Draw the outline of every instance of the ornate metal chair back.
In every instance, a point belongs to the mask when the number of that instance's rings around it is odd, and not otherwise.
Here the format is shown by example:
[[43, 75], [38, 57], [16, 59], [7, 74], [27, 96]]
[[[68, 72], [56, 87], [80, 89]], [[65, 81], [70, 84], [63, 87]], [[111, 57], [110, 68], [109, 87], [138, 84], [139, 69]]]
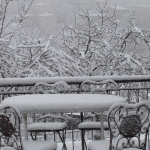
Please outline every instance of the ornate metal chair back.
[[19, 112], [13, 108], [9, 106], [5, 106], [5, 107], [0, 106], [0, 147], [5, 147], [7, 146], [12, 147], [17, 150], [21, 150], [25, 149], [23, 147], [21, 135], [20, 126], [21, 121], [20, 119]]
[[[70, 92], [69, 87], [69, 86], [66, 82], [62, 81], [58, 81], [60, 82], [57, 82], [53, 84], [51, 84], [43, 82], [39, 82], [36, 84], [35, 85], [33, 88], [33, 93], [36, 94], [65, 94]], [[34, 122], [56, 122], [54, 121], [60, 122], [64, 122], [67, 120], [63, 117], [63, 113], [59, 114], [39, 114], [37, 119], [37, 115], [35, 115], [33, 116], [34, 120]], [[46, 131], [45, 133], [45, 138], [46, 136]], [[36, 120], [38, 121], [35, 121]]]
[[106, 94], [110, 93], [111, 89], [113, 91], [117, 91], [117, 87], [118, 87], [117, 83], [110, 79], [109, 80], [105, 80], [100, 82], [93, 81], [91, 80], [87, 80], [83, 82], [82, 83], [80, 87], [80, 93], [96, 94]]
[[39, 82], [36, 84], [35, 85], [33, 88], [33, 93], [36, 94], [56, 94], [60, 93], [58, 94], [64, 93], [62, 94], [67, 93], [69, 93], [69, 86], [66, 82], [62, 81], [58, 81], [60, 82], [57, 82], [53, 84], [51, 84], [43, 82]]
[[64, 117], [58, 114], [59, 115], [55, 114], [46, 114], [42, 116], [40, 116], [37, 120], [37, 121], [44, 120], [44, 122], [65, 122], [66, 120]]
[[[148, 135], [149, 127], [149, 109], [143, 102], [135, 104], [115, 104], [109, 109], [108, 116], [108, 122], [110, 133], [110, 149], [108, 150], [121, 150], [125, 148], [130, 148], [130, 147], [146, 150], [146, 143]], [[112, 124], [115, 124], [115, 127], [112, 127]]]

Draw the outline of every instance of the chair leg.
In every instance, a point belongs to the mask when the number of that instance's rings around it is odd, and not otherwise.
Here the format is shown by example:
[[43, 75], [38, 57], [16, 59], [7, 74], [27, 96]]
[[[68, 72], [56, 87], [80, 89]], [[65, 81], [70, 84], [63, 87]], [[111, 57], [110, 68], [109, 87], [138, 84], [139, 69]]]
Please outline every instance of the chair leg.
[[57, 130], [57, 134], [58, 133], [61, 140], [63, 144], [62, 150], [67, 150], [67, 147], [65, 142], [66, 136], [66, 130], [63, 130], [62, 133], [62, 137], [59, 130], [58, 132]]
[[72, 128], [72, 142], [73, 150], [74, 150], [74, 132]]
[[82, 142], [81, 140], [82, 144], [82, 150], [86, 150], [85, 149], [87, 150], [87, 147], [85, 139], [85, 130], [81, 130], [81, 138]]
[[54, 134], [54, 142], [56, 142], [56, 140], [55, 131], [53, 132]]
[[31, 137], [33, 141], [36, 141], [37, 139], [37, 133], [36, 131], [34, 136], [32, 130], [31, 132]]
[[85, 129], [84, 132], [84, 145], [86, 150], [87, 150], [87, 146], [85, 138]]
[[63, 132], [63, 144], [64, 150], [67, 150], [66, 143], [65, 144], [66, 134], [66, 130], [61, 131]]
[[44, 133], [44, 140], [46, 141], [47, 140], [46, 131]]

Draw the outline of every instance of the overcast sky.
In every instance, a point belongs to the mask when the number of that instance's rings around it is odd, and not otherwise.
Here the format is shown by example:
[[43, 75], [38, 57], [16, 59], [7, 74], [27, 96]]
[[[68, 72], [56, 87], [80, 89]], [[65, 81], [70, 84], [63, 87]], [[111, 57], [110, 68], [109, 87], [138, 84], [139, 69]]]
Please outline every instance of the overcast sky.
[[[150, 5], [150, 0], [108, 0], [108, 4], [112, 5], [113, 4], [121, 5], [125, 6], [129, 6], [144, 5]], [[58, 0], [55, 0], [55, 3], [59, 2], [58, 3], [62, 2], [60, 3], [67, 2], [68, 1], [68, 2], [72, 1], [76, 1], [74, 0], [61, 0], [62, 1]], [[104, 0], [94, 0], [97, 1], [106, 1]], [[51, 0], [43, 0], [49, 2], [49, 1], [53, 1]], [[34, 2], [38, 1], [39, 3], [39, 0], [34, 0]], [[76, 0], [77, 1], [83, 1], [81, 0]]]
[[[38, 0], [34, 0], [33, 4], [28, 14], [31, 24], [30, 26], [35, 26], [40, 22], [40, 25], [43, 26], [44, 22], [40, 21], [40, 18], [40, 17], [48, 15], [54, 15], [56, 22], [56, 23], [55, 27], [59, 28], [62, 27], [62, 23], [63, 23], [68, 20], [72, 22], [73, 20], [74, 22], [74, 14], [73, 10], [78, 11], [80, 12], [80, 8], [82, 8], [90, 10], [91, 15], [95, 15], [95, 11], [92, 10], [96, 10], [96, 1], [98, 1], [99, 1], [101, 5], [105, 4], [100, 2], [104, 2], [107, 0], [90, 0], [93, 2], [95, 1], [94, 5], [87, 4], [91, 2], [87, 0]], [[122, 25], [126, 25], [125, 22], [128, 17], [128, 12], [132, 10], [133, 7], [136, 11], [136, 16], [140, 26], [143, 27], [149, 27], [150, 21], [150, 0], [108, 0], [107, 6], [110, 6], [112, 9], [116, 4], [116, 9], [118, 10], [117, 15], [117, 19], [119, 19], [120, 20]], [[18, 0], [11, 1], [11, 2], [9, 6], [10, 8], [10, 12], [8, 12], [8, 18], [10, 15], [10, 19], [8, 19], [9, 21], [12, 17], [12, 15], [16, 15], [18, 13], [18, 9], [17, 1]], [[53, 34], [59, 29], [50, 29], [45, 32], [49, 35]], [[15, 2], [16, 1], [16, 6], [15, 4], [14, 6]], [[54, 22], [54, 18], [52, 21]]]
[[111, 4], [109, 5], [113, 4], [122, 5], [127, 7], [131, 6], [131, 7], [140, 5], [144, 5], [148, 7], [150, 7], [150, 0], [108, 0], [108, 4]]

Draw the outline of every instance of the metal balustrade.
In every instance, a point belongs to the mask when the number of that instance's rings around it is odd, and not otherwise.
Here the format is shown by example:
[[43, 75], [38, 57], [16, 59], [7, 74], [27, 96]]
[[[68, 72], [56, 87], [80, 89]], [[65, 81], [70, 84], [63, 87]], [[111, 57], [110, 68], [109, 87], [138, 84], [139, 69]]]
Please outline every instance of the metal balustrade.
[[[34, 85], [39, 82], [52, 83], [54, 83], [60, 81], [65, 81], [70, 87], [70, 92], [68, 92], [72, 94], [75, 93], [80, 93], [79, 88], [82, 82], [86, 80], [98, 81], [99, 82], [105, 80], [111, 79], [115, 81], [118, 85], [118, 87], [116, 95], [120, 95], [127, 98], [128, 100], [132, 102], [133, 101], [148, 100], [149, 99], [150, 87], [150, 75], [133, 75], [129, 76], [95, 76], [75, 77], [43, 77], [37, 78], [39, 77], [29, 78], [1, 78], [0, 81], [0, 99], [1, 101], [8, 97], [15, 95], [29, 94], [33, 94], [32, 90]], [[108, 93], [113, 91], [113, 89], [107, 89], [107, 91]]]

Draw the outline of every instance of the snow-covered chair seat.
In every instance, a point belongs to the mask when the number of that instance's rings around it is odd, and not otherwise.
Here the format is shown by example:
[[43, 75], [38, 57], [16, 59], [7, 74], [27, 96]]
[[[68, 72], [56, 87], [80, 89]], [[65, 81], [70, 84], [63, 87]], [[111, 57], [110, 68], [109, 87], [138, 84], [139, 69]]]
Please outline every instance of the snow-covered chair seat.
[[67, 125], [65, 122], [49, 122], [43, 123], [45, 122], [40, 122], [38, 123], [39, 122], [31, 124], [28, 126], [28, 131], [31, 132], [31, 131], [34, 132], [36, 131], [41, 132], [45, 132], [48, 131], [46, 132], [51, 131], [61, 131], [66, 129]]
[[109, 140], [96, 140], [98, 141], [93, 141], [88, 144], [88, 150], [101, 150], [99, 149], [104, 150], [109, 150]]
[[[68, 123], [62, 121], [66, 121], [66, 119], [64, 117], [56, 115], [49, 114], [45, 114], [47, 115], [44, 115], [40, 117], [39, 117], [37, 121], [43, 120], [43, 122], [36, 122], [29, 125], [27, 129], [31, 134], [31, 136], [34, 141], [37, 140], [37, 135], [39, 132], [43, 132], [44, 133], [44, 137], [45, 141], [47, 139], [46, 132], [54, 132], [54, 136], [56, 131], [56, 133], [58, 133], [60, 138], [63, 143], [63, 148], [66, 149], [65, 139], [67, 124]], [[56, 119], [57, 121], [58, 122], [54, 122]], [[54, 137], [54, 142], [55, 140], [55, 135]], [[52, 122], [48, 122], [50, 121], [54, 121]], [[62, 131], [62, 135], [61, 133]], [[60, 121], [62, 122], [59, 122]]]
[[0, 105], [0, 132], [1, 138], [0, 147], [4, 150], [40, 150], [56, 150], [57, 148], [57, 143], [48, 141], [24, 141], [22, 140], [21, 131], [21, 118], [19, 110], [17, 110], [14, 106], [8, 105]]
[[[106, 140], [101, 140], [93, 141], [88, 144], [88, 150], [101, 150], [99, 149], [105, 150], [109, 150], [110, 140], [108, 139]], [[140, 150], [136, 148], [128, 148], [130, 149], [126, 148], [123, 150]], [[120, 150], [122, 149], [117, 149]], [[146, 150], [148, 150], [147, 148]]]
[[[57, 143], [53, 142], [45, 141], [23, 141], [22, 144], [23, 142], [23, 150], [56, 150], [57, 148]], [[4, 147], [3, 146], [3, 150], [16, 150], [16, 148], [8, 146]], [[22, 149], [18, 149], [18, 150], [22, 150]]]
[[23, 144], [25, 148], [25, 150], [34, 150], [36, 147], [36, 150], [56, 150], [57, 148], [57, 143], [56, 142], [44, 141], [23, 141]]
[[[78, 127], [80, 131], [81, 130], [101, 130], [101, 123], [99, 122], [84, 122], [80, 123]], [[107, 122], [105, 122], [103, 123], [104, 127], [104, 130], [109, 130], [109, 127]], [[115, 126], [114, 122], [113, 125]]]
[[[48, 114], [46, 115], [45, 115], [39, 118], [38, 120], [44, 119], [44, 122], [36, 122], [29, 125], [28, 126], [27, 130], [31, 133], [31, 136], [33, 140], [37, 140], [37, 133], [42, 132], [44, 132], [45, 134], [44, 133], [44, 137], [45, 141], [47, 139], [46, 137], [46, 132], [56, 132], [60, 135], [61, 130], [63, 132], [63, 136], [64, 138], [66, 133], [67, 123], [65, 122], [45, 122], [46, 117], [47, 118], [55, 118], [55, 116], [53, 115]], [[60, 116], [61, 119], [65, 120], [66, 119]], [[56, 116], [57, 119], [60, 117]], [[51, 119], [53, 120], [55, 119]]]

